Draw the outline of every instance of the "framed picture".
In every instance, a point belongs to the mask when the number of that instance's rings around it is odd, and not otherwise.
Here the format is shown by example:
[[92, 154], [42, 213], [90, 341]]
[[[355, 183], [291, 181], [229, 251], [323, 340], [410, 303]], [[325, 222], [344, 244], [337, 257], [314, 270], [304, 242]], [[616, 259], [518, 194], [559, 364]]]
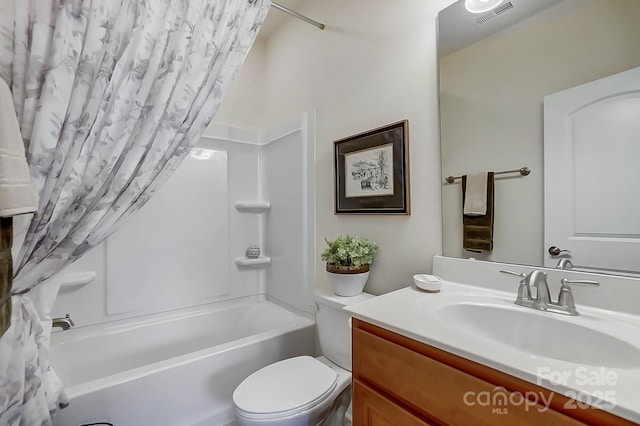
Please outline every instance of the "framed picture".
[[335, 189], [335, 214], [410, 214], [409, 173], [408, 130], [408, 121], [404, 120], [386, 126], [334, 141]]

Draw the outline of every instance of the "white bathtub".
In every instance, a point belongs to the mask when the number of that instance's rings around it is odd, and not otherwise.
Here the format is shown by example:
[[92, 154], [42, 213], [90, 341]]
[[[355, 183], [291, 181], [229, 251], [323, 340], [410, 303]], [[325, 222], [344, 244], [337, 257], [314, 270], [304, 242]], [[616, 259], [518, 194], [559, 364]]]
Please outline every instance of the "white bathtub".
[[91, 423], [107, 422], [116, 426], [197, 426], [229, 424], [233, 420], [231, 395], [236, 386], [247, 376], [261, 367], [282, 359], [303, 354], [314, 354], [314, 321], [284, 309], [259, 297], [253, 297], [218, 303], [174, 313], [157, 315], [106, 325], [95, 326], [54, 333], [51, 350], [52, 364], [65, 384], [71, 404], [54, 418], [54, 426], [78, 426]]

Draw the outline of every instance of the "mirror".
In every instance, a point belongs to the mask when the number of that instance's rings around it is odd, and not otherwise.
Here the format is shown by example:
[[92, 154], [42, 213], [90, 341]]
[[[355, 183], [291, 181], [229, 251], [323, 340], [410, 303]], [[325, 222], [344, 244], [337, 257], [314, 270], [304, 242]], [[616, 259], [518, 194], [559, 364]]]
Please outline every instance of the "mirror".
[[[442, 173], [443, 237], [443, 255], [542, 266], [548, 253], [544, 240], [544, 205], [543, 98], [548, 95], [640, 66], [640, 0], [506, 0], [494, 10], [481, 14], [472, 14], [466, 11], [463, 0], [458, 0], [438, 15]], [[495, 181], [493, 251], [475, 253], [462, 249], [462, 199], [460, 178], [450, 185], [445, 180], [447, 176], [459, 176], [476, 172], [516, 170], [527, 166], [532, 172], [526, 177], [517, 173], [497, 175]], [[638, 201], [640, 184], [635, 184], [631, 197]], [[635, 271], [640, 273], [640, 260], [637, 260]]]

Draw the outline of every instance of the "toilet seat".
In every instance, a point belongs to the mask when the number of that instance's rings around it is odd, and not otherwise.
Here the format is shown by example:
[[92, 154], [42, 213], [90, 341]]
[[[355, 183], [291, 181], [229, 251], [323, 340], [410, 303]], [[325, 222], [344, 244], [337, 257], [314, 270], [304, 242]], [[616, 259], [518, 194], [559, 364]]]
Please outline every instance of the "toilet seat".
[[269, 419], [292, 416], [319, 404], [329, 396], [337, 386], [337, 374], [331, 368], [314, 358], [307, 356], [301, 356], [280, 361], [265, 367], [246, 378], [236, 389], [233, 394], [234, 409], [238, 415], [251, 419]]

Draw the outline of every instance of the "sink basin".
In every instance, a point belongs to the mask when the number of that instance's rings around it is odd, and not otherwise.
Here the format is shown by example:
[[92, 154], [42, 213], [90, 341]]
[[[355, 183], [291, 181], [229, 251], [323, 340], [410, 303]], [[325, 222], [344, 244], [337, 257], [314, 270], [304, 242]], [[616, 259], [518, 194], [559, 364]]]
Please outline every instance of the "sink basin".
[[574, 323], [580, 319], [571, 322], [556, 314], [544, 313], [514, 306], [493, 304], [471, 303], [466, 302], [441, 306], [436, 310], [436, 316], [442, 321], [474, 336], [508, 345], [531, 355], [540, 356], [585, 365], [619, 368], [636, 368], [640, 366], [640, 349], [627, 342], [590, 327]]

